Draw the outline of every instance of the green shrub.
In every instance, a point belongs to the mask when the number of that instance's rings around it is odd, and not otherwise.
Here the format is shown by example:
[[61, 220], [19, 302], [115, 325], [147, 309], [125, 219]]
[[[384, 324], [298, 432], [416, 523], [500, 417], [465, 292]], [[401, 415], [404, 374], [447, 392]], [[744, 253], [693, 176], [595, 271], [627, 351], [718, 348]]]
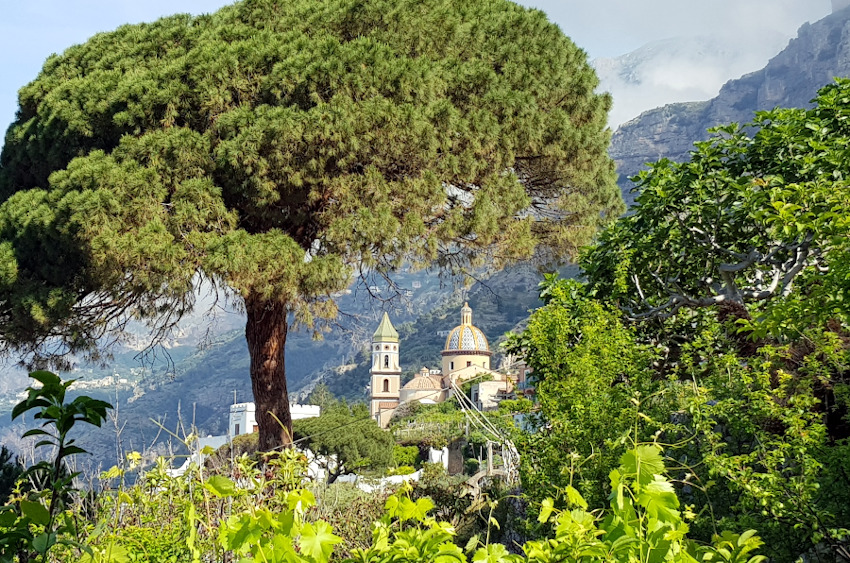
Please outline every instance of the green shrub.
[[395, 468], [388, 470], [387, 475], [391, 476], [400, 475], [408, 475], [412, 474], [416, 471], [414, 467], [409, 465], [402, 465]]
[[419, 448], [416, 446], [405, 446], [395, 445], [393, 448], [393, 457], [394, 461], [397, 466], [416, 466], [419, 459]]
[[366, 549], [372, 544], [372, 523], [381, 519], [389, 492], [364, 492], [353, 484], [336, 482], [330, 485], [318, 483], [311, 488], [318, 502], [309, 509], [304, 517], [309, 521], [323, 520], [332, 526], [335, 534], [341, 537], [343, 541], [335, 548], [335, 556], [342, 558], [349, 557], [354, 549]]
[[104, 545], [120, 543], [126, 550], [131, 563], [180, 563], [191, 561], [191, 553], [185, 541], [189, 531], [181, 520], [157, 527], [150, 526], [146, 527], [131, 525], [122, 526], [119, 533], [110, 534], [104, 538]]
[[253, 433], [243, 434], [235, 437], [229, 442], [220, 447], [206, 459], [205, 464], [207, 468], [216, 469], [232, 465], [231, 461], [243, 455], [253, 456], [257, 453], [259, 446], [259, 434], [255, 432]]

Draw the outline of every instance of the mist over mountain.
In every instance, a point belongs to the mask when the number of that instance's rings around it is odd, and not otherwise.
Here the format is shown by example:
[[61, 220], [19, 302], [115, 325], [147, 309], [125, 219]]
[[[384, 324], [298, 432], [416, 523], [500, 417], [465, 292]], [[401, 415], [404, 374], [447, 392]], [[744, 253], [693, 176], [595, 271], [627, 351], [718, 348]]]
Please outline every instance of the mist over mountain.
[[807, 107], [819, 88], [831, 82], [835, 76], [850, 76], [850, 8], [845, 0], [833, 3], [839, 10], [817, 22], [803, 25], [785, 49], [771, 59], [764, 68], [727, 82], [716, 97], [706, 101], [669, 104], [645, 112], [638, 117], [621, 125], [613, 137], [610, 153], [617, 163], [620, 180], [627, 202], [632, 199], [628, 192], [631, 184], [627, 179], [637, 173], [646, 162], [653, 162], [663, 157], [673, 160], [685, 160], [695, 141], [706, 138], [706, 129], [730, 122], [745, 122], [751, 120], [755, 111], [772, 109], [776, 107]]
[[728, 41], [725, 37], [703, 35], [669, 38], [651, 42], [634, 51], [615, 58], [599, 58], [591, 61], [600, 79], [599, 90], [611, 92], [613, 96], [613, 107], [608, 120], [614, 128], [645, 111], [668, 103], [707, 99], [717, 95], [722, 85], [731, 77], [739, 76], [764, 66], [766, 62], [788, 44], [790, 37], [774, 30], [764, 30], [757, 41]]

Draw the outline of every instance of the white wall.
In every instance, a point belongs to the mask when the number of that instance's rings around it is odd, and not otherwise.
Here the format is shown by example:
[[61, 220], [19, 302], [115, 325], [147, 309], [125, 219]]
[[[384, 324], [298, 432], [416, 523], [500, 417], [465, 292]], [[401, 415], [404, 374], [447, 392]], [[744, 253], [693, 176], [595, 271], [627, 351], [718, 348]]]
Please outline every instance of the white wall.
[[[238, 403], [230, 406], [230, 411], [228, 429], [228, 434], [232, 437], [253, 432], [254, 425], [256, 425], [256, 412], [254, 403]], [[290, 404], [290, 412], [292, 420], [297, 420], [306, 418], [317, 417], [321, 414], [321, 408], [317, 405], [312, 405]]]

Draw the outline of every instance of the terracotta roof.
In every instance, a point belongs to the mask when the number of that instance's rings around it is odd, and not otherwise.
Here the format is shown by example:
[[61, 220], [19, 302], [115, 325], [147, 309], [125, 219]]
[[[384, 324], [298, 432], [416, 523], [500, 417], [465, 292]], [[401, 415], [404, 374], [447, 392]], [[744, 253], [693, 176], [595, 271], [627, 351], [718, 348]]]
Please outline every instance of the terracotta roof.
[[421, 376], [417, 375], [416, 377], [404, 385], [402, 389], [411, 390], [438, 390], [442, 389], [442, 378], [439, 376]]

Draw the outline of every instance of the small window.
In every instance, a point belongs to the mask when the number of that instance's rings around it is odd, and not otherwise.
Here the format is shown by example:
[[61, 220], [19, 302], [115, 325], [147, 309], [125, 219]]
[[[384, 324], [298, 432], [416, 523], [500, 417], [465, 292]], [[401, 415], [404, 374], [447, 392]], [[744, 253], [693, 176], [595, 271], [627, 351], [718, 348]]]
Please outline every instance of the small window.
[[389, 350], [389, 346], [387, 345], [385, 345], [384, 348], [384, 350]]
[[384, 366], [385, 368], [389, 368], [389, 357], [390, 356], [386, 355], [384, 357]]
[[376, 351], [379, 351], [380, 349], [380, 345], [376, 345], [375, 348]]
[[383, 382], [383, 391], [384, 393], [388, 393], [389, 391], [389, 381], [388, 379], [384, 379]]
[[472, 363], [471, 361], [467, 361], [466, 363], [468, 368], [469, 367], [473, 364]]
[[454, 361], [450, 362], [450, 370], [453, 370], [454, 368], [454, 362], [452, 362]]
[[238, 436], [239, 434], [240, 436], [240, 425], [238, 422], [236, 425], [235, 423], [234, 435]]

